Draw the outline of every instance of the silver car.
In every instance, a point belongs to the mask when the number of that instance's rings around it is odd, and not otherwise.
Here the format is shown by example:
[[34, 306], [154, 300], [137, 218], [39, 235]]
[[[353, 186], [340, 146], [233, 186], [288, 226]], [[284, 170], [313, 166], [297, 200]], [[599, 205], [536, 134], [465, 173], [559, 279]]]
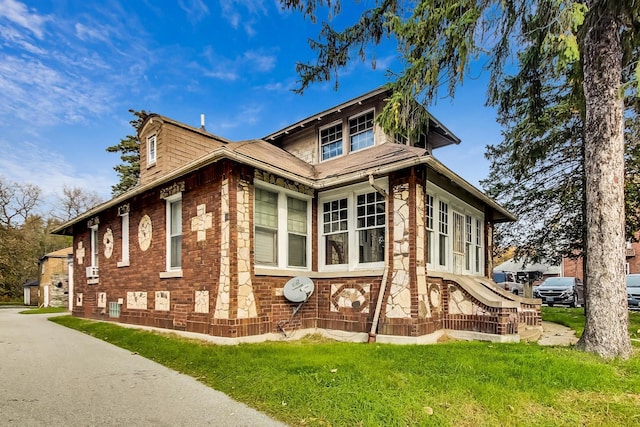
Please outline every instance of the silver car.
[[573, 277], [549, 277], [540, 285], [534, 288], [533, 293], [533, 297], [542, 299], [542, 302], [547, 304], [548, 306], [552, 306], [556, 304], [567, 305], [571, 307], [576, 307], [584, 304], [584, 288], [583, 283], [580, 279]]
[[630, 310], [640, 310], [640, 274], [630, 274], [626, 276], [627, 295], [628, 301], [628, 306]]

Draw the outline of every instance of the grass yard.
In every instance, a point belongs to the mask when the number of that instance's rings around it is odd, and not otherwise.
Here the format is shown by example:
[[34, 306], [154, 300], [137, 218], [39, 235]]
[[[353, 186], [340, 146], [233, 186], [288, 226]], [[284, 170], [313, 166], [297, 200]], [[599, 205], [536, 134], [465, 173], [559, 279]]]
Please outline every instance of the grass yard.
[[[502, 344], [452, 341], [435, 345], [411, 346], [341, 343], [310, 336], [299, 341], [221, 346], [66, 316], [50, 319], [127, 349], [188, 375], [290, 425], [309, 426], [401, 426], [411, 425], [474, 426], [615, 426], [640, 425], [640, 353], [629, 360], [605, 362], [597, 357], [568, 348], [540, 346], [536, 344]], [[568, 322], [574, 322], [575, 308], [565, 313], [554, 308], [544, 311], [543, 318], [560, 315]], [[640, 314], [632, 313], [634, 327], [640, 326]]]
[[63, 313], [68, 311], [67, 308], [63, 307], [43, 307], [41, 308], [36, 308], [25, 310], [20, 312], [20, 314], [44, 314], [59, 313]]

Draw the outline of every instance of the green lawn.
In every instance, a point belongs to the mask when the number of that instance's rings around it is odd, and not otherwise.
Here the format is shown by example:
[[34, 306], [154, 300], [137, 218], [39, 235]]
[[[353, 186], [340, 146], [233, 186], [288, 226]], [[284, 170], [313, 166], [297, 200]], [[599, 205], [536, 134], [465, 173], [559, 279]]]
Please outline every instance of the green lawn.
[[59, 313], [63, 313], [68, 311], [67, 308], [63, 307], [43, 307], [41, 308], [36, 308], [25, 310], [20, 312], [20, 314], [40, 314]]
[[[593, 355], [562, 347], [543, 347], [536, 344], [504, 344], [451, 341], [435, 345], [405, 346], [341, 343], [313, 337], [293, 342], [274, 342], [233, 346], [220, 346], [62, 315], [50, 320], [82, 331], [192, 376], [204, 383], [291, 425], [374, 426], [438, 425], [449, 426], [562, 426], [607, 426], [640, 425], [640, 353], [626, 361], [617, 360], [606, 362]], [[544, 311], [544, 318], [563, 315], [554, 308]], [[640, 315], [634, 313], [632, 321], [640, 323]]]

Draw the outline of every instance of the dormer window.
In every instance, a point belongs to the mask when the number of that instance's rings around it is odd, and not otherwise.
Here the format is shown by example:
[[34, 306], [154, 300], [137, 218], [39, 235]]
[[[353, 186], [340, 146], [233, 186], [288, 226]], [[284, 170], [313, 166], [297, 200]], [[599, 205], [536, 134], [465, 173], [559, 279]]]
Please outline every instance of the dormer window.
[[157, 147], [156, 144], [156, 135], [153, 135], [147, 138], [147, 165], [150, 166], [155, 164], [156, 162]]
[[350, 151], [355, 151], [372, 146], [374, 145], [373, 120], [374, 115], [373, 110], [350, 119], [349, 122], [350, 144]]
[[320, 130], [320, 145], [322, 160], [325, 160], [342, 155], [343, 151], [342, 132], [342, 122], [332, 125]]

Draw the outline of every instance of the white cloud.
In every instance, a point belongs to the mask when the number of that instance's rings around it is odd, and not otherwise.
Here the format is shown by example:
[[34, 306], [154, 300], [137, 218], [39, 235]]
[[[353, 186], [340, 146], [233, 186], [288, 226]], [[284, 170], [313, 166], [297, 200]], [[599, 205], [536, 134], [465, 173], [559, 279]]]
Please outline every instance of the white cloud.
[[276, 62], [276, 58], [272, 55], [266, 55], [253, 51], [248, 51], [243, 54], [243, 59], [238, 62], [244, 63], [243, 65], [247, 67], [254, 67], [255, 70], [261, 72], [268, 72], [272, 70], [275, 66]]
[[7, 141], [0, 140], [0, 148], [4, 154], [0, 158], [0, 168], [3, 178], [7, 181], [33, 184], [41, 188], [45, 208], [56, 201], [56, 197], [60, 195], [64, 186], [75, 187], [90, 191], [95, 191], [104, 199], [108, 199], [110, 187], [114, 179], [110, 176], [97, 174], [80, 174], [60, 153], [44, 148], [40, 145], [29, 141], [23, 141], [20, 145], [12, 144]]
[[220, 4], [222, 11], [222, 15], [234, 29], [238, 29], [240, 22], [243, 22], [242, 27], [249, 36], [255, 35], [256, 31], [254, 30], [255, 18], [260, 15], [267, 15], [267, 11], [263, 0], [220, 0]]
[[94, 40], [98, 41], [109, 42], [109, 32], [108, 28], [101, 26], [95, 25], [87, 26], [81, 23], [76, 23], [75, 27], [76, 35], [80, 40], [85, 41]]
[[178, 3], [181, 9], [184, 10], [190, 21], [197, 22], [205, 18], [209, 14], [209, 10], [206, 4], [201, 0], [180, 0]]
[[43, 29], [44, 25], [50, 18], [46, 16], [39, 15], [33, 10], [30, 11], [25, 4], [15, 0], [0, 0], [0, 9], [2, 12], [0, 19], [3, 17], [8, 20], [21, 27], [28, 30], [38, 38], [42, 40], [44, 31]]
[[256, 104], [243, 106], [240, 111], [231, 117], [221, 118], [216, 119], [212, 122], [215, 123], [215, 130], [212, 132], [216, 133], [222, 130], [227, 130], [236, 128], [242, 125], [243, 126], [252, 125], [258, 123], [261, 119], [261, 114], [263, 107]]

